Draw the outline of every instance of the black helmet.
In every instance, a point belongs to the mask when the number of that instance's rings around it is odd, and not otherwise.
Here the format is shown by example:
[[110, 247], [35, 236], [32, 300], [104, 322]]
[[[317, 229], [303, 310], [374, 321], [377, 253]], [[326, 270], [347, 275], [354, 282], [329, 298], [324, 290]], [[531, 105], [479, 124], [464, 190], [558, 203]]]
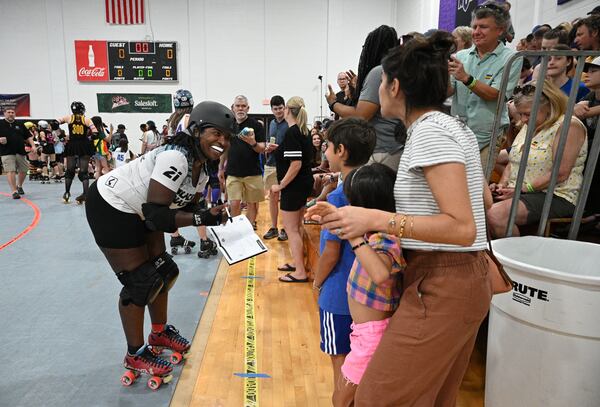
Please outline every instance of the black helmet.
[[216, 128], [227, 134], [234, 134], [237, 130], [234, 113], [229, 108], [217, 102], [211, 101], [203, 101], [194, 107], [190, 115], [188, 123], [188, 128], [193, 135], [194, 128]]
[[72, 113], [77, 114], [84, 114], [85, 112], [85, 105], [81, 102], [77, 101], [73, 101], [71, 105], [71, 109]]

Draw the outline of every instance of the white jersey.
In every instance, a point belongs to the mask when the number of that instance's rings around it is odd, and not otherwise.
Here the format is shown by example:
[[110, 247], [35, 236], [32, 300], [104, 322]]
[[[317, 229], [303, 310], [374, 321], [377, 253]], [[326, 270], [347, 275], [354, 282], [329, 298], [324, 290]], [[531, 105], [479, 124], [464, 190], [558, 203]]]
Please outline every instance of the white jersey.
[[118, 168], [124, 165], [128, 162], [130, 154], [130, 151], [122, 152], [120, 147], [119, 147], [112, 153], [114, 160], [115, 164], [115, 168]]
[[202, 192], [208, 183], [209, 177], [205, 169], [202, 170], [196, 186], [192, 186], [192, 172], [191, 165], [192, 159], [187, 158], [187, 150], [180, 146], [166, 145], [155, 149], [148, 153], [100, 177], [97, 182], [99, 192], [103, 199], [113, 207], [123, 212], [130, 213], [136, 213], [143, 218], [142, 205], [147, 202], [148, 189], [151, 178], [176, 193], [170, 208], [175, 209], [182, 208], [191, 202], [197, 192]]

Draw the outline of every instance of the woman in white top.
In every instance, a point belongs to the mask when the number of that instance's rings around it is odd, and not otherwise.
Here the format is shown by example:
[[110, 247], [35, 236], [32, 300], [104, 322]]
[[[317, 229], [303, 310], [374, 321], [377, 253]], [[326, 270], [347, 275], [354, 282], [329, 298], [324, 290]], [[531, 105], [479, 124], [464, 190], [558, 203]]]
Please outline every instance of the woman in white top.
[[439, 32], [427, 39], [414, 39], [403, 46], [393, 49], [383, 61], [382, 83], [379, 90], [383, 116], [400, 118], [408, 128], [408, 137], [398, 170], [395, 188], [396, 213], [348, 206], [335, 210], [319, 211], [319, 205], [309, 213], [318, 215], [324, 227], [347, 239], [361, 236], [370, 231], [385, 231], [399, 236], [408, 266], [405, 272], [403, 297], [359, 385], [355, 400], [356, 406], [426, 405], [453, 406], [472, 351], [479, 326], [487, 313], [492, 293], [487, 274], [488, 267], [483, 252], [486, 246], [484, 208], [484, 181], [476, 138], [472, 132], [458, 120], [441, 112], [448, 86], [448, 58], [453, 38], [448, 34]]
[[124, 363], [127, 369], [162, 376], [169, 374], [173, 367], [169, 363], [158, 357], [144, 343], [144, 312], [147, 305], [152, 322], [152, 331], [148, 339], [149, 345], [169, 348], [182, 354], [189, 349], [189, 342], [167, 323], [168, 292], [179, 274], [177, 265], [165, 251], [164, 232], [172, 232], [182, 226], [217, 225], [220, 219], [221, 206], [208, 210], [196, 207], [199, 197], [197, 190], [199, 185], [205, 186], [209, 176], [204, 172], [204, 163], [208, 160], [218, 160], [229, 145], [229, 138], [235, 127], [234, 113], [219, 103], [206, 101], [197, 105], [191, 113], [187, 129], [171, 139], [169, 144], [160, 147], [102, 176], [90, 188], [86, 203], [86, 216], [97, 244], [123, 286], [120, 296], [119, 309], [128, 348]]

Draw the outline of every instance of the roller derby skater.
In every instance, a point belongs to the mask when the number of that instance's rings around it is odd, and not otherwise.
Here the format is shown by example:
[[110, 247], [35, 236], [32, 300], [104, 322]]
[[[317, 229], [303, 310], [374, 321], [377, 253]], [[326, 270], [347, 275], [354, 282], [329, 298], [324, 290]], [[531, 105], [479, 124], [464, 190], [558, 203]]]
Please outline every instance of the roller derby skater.
[[65, 192], [63, 196], [64, 203], [69, 203], [71, 186], [76, 173], [76, 160], [78, 157], [79, 165], [79, 172], [78, 176], [83, 186], [83, 193], [75, 199], [78, 204], [85, 202], [89, 186], [89, 176], [88, 169], [90, 157], [94, 155], [94, 147], [91, 140], [88, 137], [88, 129], [92, 135], [92, 139], [97, 138], [98, 131], [92, 121], [84, 116], [85, 112], [85, 105], [81, 102], [76, 101], [71, 104], [72, 114], [58, 119], [58, 124], [68, 123], [69, 134], [68, 136], [64, 154], [67, 166], [65, 173]]
[[[131, 385], [141, 372], [153, 375], [151, 385], [157, 388], [170, 374], [173, 365], [154, 354], [165, 348], [180, 354], [189, 349], [189, 343], [168, 322], [168, 295], [179, 274], [178, 266], [166, 251], [164, 233], [173, 233], [179, 227], [219, 224], [223, 206], [207, 209], [200, 208], [197, 204], [200, 197], [196, 186], [206, 184], [208, 178], [203, 168], [207, 159], [218, 159], [228, 148], [231, 134], [235, 132], [234, 112], [219, 103], [207, 101], [199, 104], [191, 112], [187, 128], [173, 136], [167, 144], [156, 148], [144, 155], [102, 176], [90, 186], [85, 207], [87, 220], [96, 242], [123, 287], [119, 295], [118, 307], [127, 345], [124, 363], [127, 371], [122, 377], [122, 384]], [[148, 339], [149, 345], [145, 345], [144, 317], [146, 306], [149, 312], [153, 332]]]
[[193, 241], [190, 241], [186, 239], [177, 232], [176, 231], [176, 235], [171, 235], [170, 244], [171, 250], [171, 254], [176, 255], [178, 254], [179, 248], [183, 250], [185, 254], [189, 254], [192, 252], [192, 248], [197, 244]]

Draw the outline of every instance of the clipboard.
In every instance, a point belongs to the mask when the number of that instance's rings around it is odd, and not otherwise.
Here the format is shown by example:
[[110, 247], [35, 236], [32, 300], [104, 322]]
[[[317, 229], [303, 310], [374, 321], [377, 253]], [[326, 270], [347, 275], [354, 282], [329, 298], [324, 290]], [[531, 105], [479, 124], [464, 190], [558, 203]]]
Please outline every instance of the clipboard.
[[219, 250], [229, 265], [232, 265], [268, 251], [267, 247], [255, 232], [250, 222], [245, 215], [240, 215], [229, 219], [224, 225], [206, 227], [212, 236]]

